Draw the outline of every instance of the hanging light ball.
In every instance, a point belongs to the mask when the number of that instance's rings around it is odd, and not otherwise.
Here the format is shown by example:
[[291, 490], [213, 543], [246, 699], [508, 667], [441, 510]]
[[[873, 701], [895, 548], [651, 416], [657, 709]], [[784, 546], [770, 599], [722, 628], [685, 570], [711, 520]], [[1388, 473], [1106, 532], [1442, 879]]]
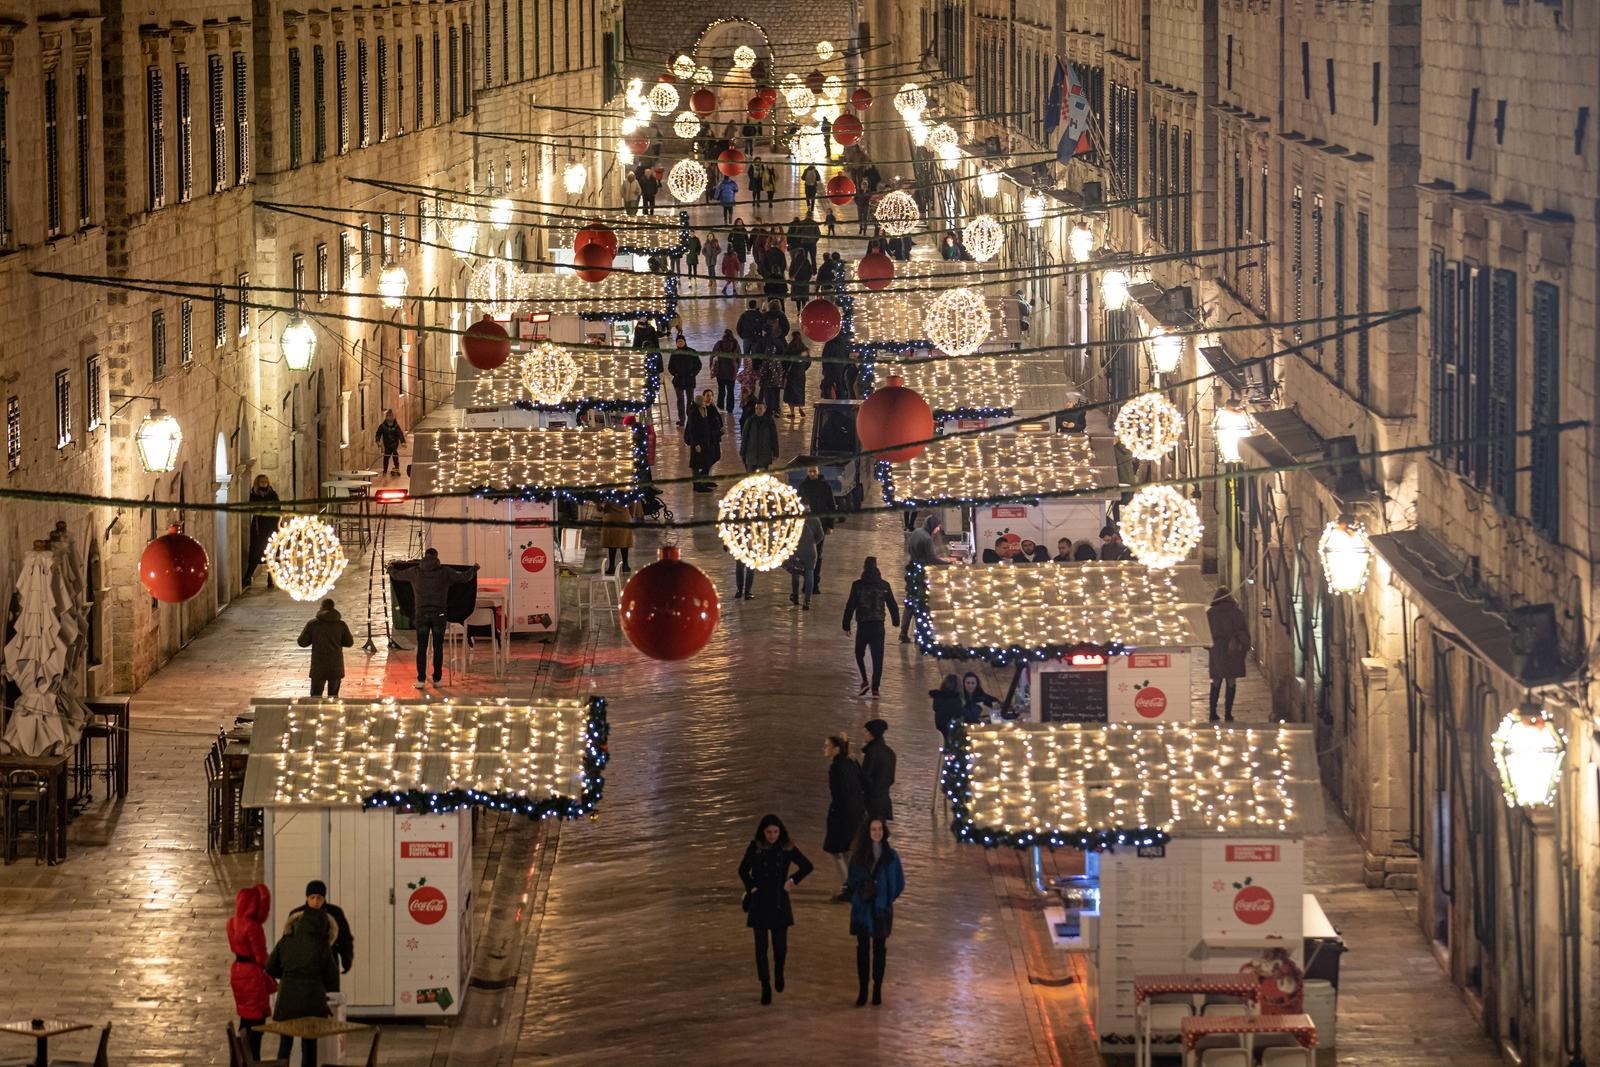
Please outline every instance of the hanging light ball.
[[628, 147], [636, 156], [645, 154], [651, 145], [647, 130], [639, 130], [626, 137], [626, 143]]
[[696, 65], [693, 59], [686, 54], [681, 54], [676, 57], [671, 66], [672, 72], [677, 78], [686, 80], [692, 78], [696, 70]]
[[284, 363], [291, 371], [304, 371], [308, 369], [314, 357], [316, 345], [316, 337], [313, 328], [297, 311], [284, 329], [280, 339], [280, 347]]
[[714, 584], [701, 570], [681, 560], [678, 546], [662, 546], [658, 560], [638, 570], [625, 585], [620, 596], [620, 622], [623, 633], [634, 647], [649, 658], [668, 662], [686, 659], [703, 649], [716, 629], [720, 616], [720, 603]]
[[1230, 398], [1217, 412], [1213, 421], [1213, 430], [1219, 456], [1225, 463], [1241, 463], [1240, 445], [1242, 440], [1255, 432], [1255, 421], [1236, 398]]
[[708, 176], [705, 167], [697, 161], [689, 159], [682, 159], [673, 164], [667, 178], [667, 188], [680, 203], [690, 203], [704, 195], [708, 182]]
[[991, 333], [991, 315], [987, 300], [980, 292], [965, 286], [941, 291], [926, 304], [923, 315], [924, 333], [932, 344], [949, 355], [964, 356], [976, 353]]
[[957, 145], [959, 141], [959, 135], [955, 128], [947, 123], [940, 123], [930, 128], [927, 139], [927, 146], [931, 149], [936, 151], [946, 145]]
[[857, 433], [862, 450], [876, 454], [874, 458], [892, 463], [904, 462], [921, 454], [926, 448], [925, 442], [933, 437], [935, 427], [931, 408], [919, 393], [904, 386], [904, 378], [893, 374], [885, 387], [874, 389], [858, 410]]
[[716, 110], [717, 103], [715, 93], [710, 89], [702, 86], [691, 93], [689, 103], [690, 109], [695, 115], [703, 117], [710, 115]]
[[1004, 228], [992, 215], [984, 214], [972, 219], [962, 231], [962, 243], [976, 262], [987, 262], [995, 258], [1004, 246]]
[[563, 172], [563, 186], [567, 194], [574, 196], [582, 195], [585, 190], [588, 177], [588, 168], [583, 162], [573, 161], [567, 165]]
[[749, 70], [756, 62], [756, 52], [747, 45], [741, 45], [734, 49], [732, 60], [735, 68], [741, 70]]
[[604, 247], [597, 244], [589, 244], [575, 250], [573, 259], [575, 272], [581, 280], [591, 283], [601, 282], [610, 274], [614, 259], [613, 254]]
[[138, 571], [141, 584], [152, 597], [164, 603], [182, 603], [197, 595], [203, 588], [209, 576], [209, 558], [203, 546], [182, 532], [178, 525], [171, 525], [167, 533], [151, 540], [141, 554]]
[[469, 282], [468, 291], [469, 300], [493, 318], [509, 320], [516, 311], [526, 292], [527, 281], [523, 272], [507, 259], [496, 257], [486, 261], [475, 270]]
[[834, 57], [836, 50], [832, 42], [827, 40], [821, 40], [816, 46], [816, 53], [820, 61], [825, 63], [830, 61]]
[[159, 407], [155, 407], [144, 416], [135, 434], [135, 444], [143, 469], [148, 473], [168, 473], [175, 469], [183, 438], [181, 428], [176, 418]]
[[714, 74], [712, 70], [709, 66], [701, 66], [695, 71], [692, 81], [698, 86], [708, 86], [714, 81]]
[[1121, 532], [1124, 541], [1141, 563], [1154, 570], [1169, 569], [1185, 559], [1200, 542], [1203, 529], [1195, 503], [1171, 486], [1157, 485], [1140, 488], [1121, 512]]
[[821, 95], [824, 91], [826, 84], [826, 78], [820, 70], [815, 69], [808, 73], [804, 80], [805, 86], [815, 95]]
[[1504, 717], [1491, 740], [1491, 748], [1508, 807], [1539, 807], [1551, 805], [1556, 799], [1568, 739], [1539, 706], [1529, 705], [1513, 710]]
[[936, 153], [940, 167], [947, 171], [955, 170], [959, 167], [962, 157], [960, 147], [954, 144], [943, 144], [937, 148]]
[[826, 195], [831, 203], [840, 206], [850, 203], [856, 192], [856, 186], [853, 180], [846, 174], [840, 173], [829, 179], [826, 186]]
[[1036, 229], [1042, 226], [1046, 204], [1045, 196], [1037, 190], [1030, 190], [1025, 196], [1023, 202], [1024, 213], [1027, 224], [1030, 228]]
[[912, 115], [907, 121], [907, 127], [908, 135], [915, 146], [922, 147], [928, 143], [929, 127], [921, 121], [919, 116]]
[[897, 111], [909, 120], [911, 114], [920, 115], [927, 109], [927, 95], [913, 81], [904, 84], [896, 94], [894, 100], [894, 106]]
[[348, 563], [337, 533], [331, 525], [314, 516], [301, 515], [282, 522], [267, 544], [263, 561], [276, 585], [298, 601], [318, 600], [331, 592]]
[[520, 367], [520, 380], [535, 407], [552, 407], [565, 401], [575, 387], [580, 371], [579, 365], [569, 350], [561, 345], [546, 341], [534, 346], [523, 356]]
[[978, 174], [978, 187], [980, 195], [986, 199], [993, 199], [999, 192], [1000, 172], [986, 168]]
[[448, 218], [441, 221], [446, 230], [447, 242], [457, 256], [465, 257], [471, 254], [476, 244], [478, 233], [478, 224], [475, 213], [469, 206], [457, 203], [450, 206]]
[[1082, 263], [1088, 261], [1094, 250], [1095, 240], [1093, 231], [1089, 227], [1079, 224], [1073, 226], [1068, 238], [1069, 251], [1074, 262]]
[[914, 199], [908, 192], [896, 190], [882, 197], [874, 209], [874, 218], [886, 235], [899, 237], [909, 234], [920, 224], [920, 212]]
[[1108, 269], [1101, 274], [1101, 300], [1105, 309], [1113, 311], [1121, 310], [1127, 305], [1130, 294], [1130, 278], [1126, 272], [1118, 269]]
[[675, 119], [673, 125], [673, 131], [680, 139], [690, 139], [695, 137], [700, 130], [701, 120], [694, 114], [688, 111], [683, 111]]
[[744, 173], [746, 157], [742, 151], [736, 148], [731, 147], [720, 152], [717, 158], [717, 165], [720, 174], [727, 177], [736, 177]]
[[401, 308], [407, 295], [408, 277], [404, 268], [390, 261], [380, 272], [378, 289], [382, 306], [391, 309]]
[[895, 276], [894, 261], [886, 254], [881, 251], [872, 251], [863, 256], [857, 267], [857, 278], [867, 288], [875, 291], [884, 289], [892, 282]]
[[507, 330], [486, 313], [480, 320], [472, 325], [462, 336], [461, 346], [466, 359], [474, 368], [484, 371], [494, 370], [506, 362], [511, 352], [511, 339]]
[[575, 250], [589, 244], [599, 244], [613, 257], [618, 249], [618, 239], [614, 230], [601, 220], [591, 220], [576, 233], [573, 246]]
[[846, 113], [840, 116], [833, 124], [831, 130], [832, 137], [840, 144], [846, 146], [854, 145], [860, 141], [863, 130], [861, 120], [853, 114]]
[[1348, 595], [1360, 594], [1365, 587], [1369, 573], [1372, 550], [1364, 524], [1343, 518], [1328, 523], [1319, 541], [1318, 552], [1324, 576], [1331, 592]]
[[815, 93], [804, 85], [786, 94], [786, 101], [790, 109], [797, 116], [804, 116], [815, 107], [817, 102]]
[[867, 111], [873, 103], [873, 94], [865, 87], [856, 89], [851, 95], [850, 101], [853, 108], [858, 112]]
[[819, 297], [811, 300], [802, 308], [801, 319], [801, 328], [806, 337], [816, 342], [825, 343], [838, 335], [842, 325], [842, 316], [839, 308], [829, 300]]
[[680, 99], [678, 91], [672, 84], [665, 82], [657, 82], [645, 97], [651, 109], [656, 115], [668, 115], [678, 107]]
[[1173, 374], [1179, 369], [1184, 349], [1184, 340], [1182, 336], [1170, 333], [1157, 327], [1150, 336], [1152, 363], [1156, 372], [1165, 375]]
[[769, 571], [779, 566], [793, 554], [799, 543], [806, 511], [798, 492], [785, 482], [765, 473], [756, 473], [743, 478], [733, 486], [718, 504], [718, 534], [724, 545], [736, 560], [758, 571]]
[[511, 200], [506, 197], [496, 197], [489, 202], [488, 219], [492, 228], [498, 231], [506, 231], [510, 226], [513, 218], [514, 208]]
[[829, 75], [824, 79], [821, 96], [831, 103], [837, 103], [842, 100], [844, 93], [843, 79], [836, 75]]
[[1113, 423], [1113, 429], [1120, 443], [1136, 459], [1143, 461], [1157, 461], [1178, 444], [1184, 432], [1184, 419], [1180, 411], [1160, 393], [1150, 392], [1138, 396], [1124, 404]]

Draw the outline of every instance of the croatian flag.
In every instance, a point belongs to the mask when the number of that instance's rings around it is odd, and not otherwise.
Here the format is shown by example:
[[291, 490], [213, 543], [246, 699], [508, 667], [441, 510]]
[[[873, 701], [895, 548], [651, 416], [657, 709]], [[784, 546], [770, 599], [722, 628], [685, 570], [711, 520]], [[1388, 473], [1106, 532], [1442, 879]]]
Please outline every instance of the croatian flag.
[[[1057, 148], [1057, 161], [1066, 162], [1075, 156], [1092, 151], [1090, 133], [1092, 117], [1087, 95], [1071, 67], [1064, 64], [1058, 59], [1057, 86], [1064, 86], [1064, 109], [1065, 127]], [[1062, 107], [1057, 105], [1058, 122]], [[1056, 95], [1056, 90], [1052, 89], [1052, 100]]]

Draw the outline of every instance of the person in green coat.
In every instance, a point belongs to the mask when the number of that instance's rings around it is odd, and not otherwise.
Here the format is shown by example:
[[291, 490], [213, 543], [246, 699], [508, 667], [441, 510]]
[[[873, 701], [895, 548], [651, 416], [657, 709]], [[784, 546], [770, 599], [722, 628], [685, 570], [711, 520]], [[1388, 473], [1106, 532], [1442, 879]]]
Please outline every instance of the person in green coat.
[[[294, 915], [269, 957], [265, 969], [268, 975], [280, 981], [272, 1017], [277, 1021], [311, 1017], [328, 1017], [327, 993], [338, 988], [339, 973], [332, 950], [335, 929], [325, 914], [317, 910], [309, 909]], [[301, 1040], [301, 1067], [317, 1067], [316, 1041]], [[287, 1061], [293, 1039], [284, 1035], [280, 1040], [278, 1058]]]

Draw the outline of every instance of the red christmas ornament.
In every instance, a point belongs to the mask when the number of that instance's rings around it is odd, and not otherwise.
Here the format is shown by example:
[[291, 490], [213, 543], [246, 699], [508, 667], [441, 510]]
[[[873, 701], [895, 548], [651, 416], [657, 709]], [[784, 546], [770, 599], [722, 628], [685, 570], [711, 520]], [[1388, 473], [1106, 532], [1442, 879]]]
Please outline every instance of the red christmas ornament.
[[702, 117], [708, 116], [716, 110], [717, 103], [715, 93], [708, 88], [702, 87], [695, 90], [690, 96], [689, 104], [691, 112]]
[[769, 86], [764, 86], [759, 90], [758, 94], [765, 102], [769, 108], [776, 105], [779, 93], [775, 87]]
[[657, 165], [653, 170], [654, 177], [659, 181], [663, 179], [665, 175], [665, 167], [661, 165]]
[[764, 95], [758, 94], [750, 98], [747, 108], [749, 116], [756, 121], [763, 121], [770, 113], [772, 104], [768, 102]]
[[745, 154], [738, 149], [729, 147], [718, 155], [718, 170], [724, 177], [737, 177], [745, 172]]
[[623, 589], [620, 599], [621, 629], [634, 647], [649, 658], [665, 661], [678, 661], [697, 654], [707, 644], [719, 621], [720, 605], [715, 587], [701, 570], [681, 560], [677, 546], [667, 546], [660, 549], [660, 559], [636, 572]]
[[167, 533], [150, 541], [141, 556], [139, 564], [140, 581], [153, 598], [166, 603], [182, 603], [192, 598], [202, 590], [209, 576], [209, 559], [203, 546], [183, 533], [178, 526], [172, 525]]
[[839, 335], [842, 323], [842, 317], [839, 308], [828, 300], [819, 297], [811, 300], [804, 306], [801, 316], [801, 330], [807, 338], [820, 343], [824, 343]]
[[635, 156], [640, 156], [646, 153], [650, 146], [649, 138], [645, 133], [636, 131], [625, 139], [626, 145]]
[[851, 97], [851, 105], [857, 111], [864, 111], [870, 108], [873, 101], [873, 97], [869, 90], [863, 87], [855, 90]]
[[860, 119], [853, 114], [847, 113], [840, 116], [832, 125], [832, 136], [840, 144], [846, 146], [854, 145], [861, 139], [863, 128]]
[[462, 337], [461, 347], [469, 363], [479, 370], [492, 370], [502, 365], [509, 357], [511, 350], [510, 333], [495, 320], [486, 313], [481, 320], [471, 326]]
[[578, 277], [586, 282], [597, 283], [604, 280], [612, 270], [613, 256], [603, 245], [592, 243], [578, 248], [574, 252], [574, 269]]
[[829, 180], [826, 187], [827, 197], [833, 204], [842, 206], [847, 204], [855, 197], [856, 187], [852, 179], [846, 174], [840, 173]]
[[820, 70], [814, 70], [806, 76], [805, 83], [808, 88], [815, 94], [821, 94], [825, 86], [825, 77]]
[[618, 239], [615, 232], [605, 223], [597, 220], [591, 220], [577, 232], [574, 243], [575, 250], [589, 244], [601, 245], [613, 258], [618, 251]]
[[926, 446], [921, 443], [934, 435], [934, 423], [932, 410], [924, 399], [915, 391], [904, 387], [901, 376], [890, 376], [887, 386], [875, 389], [858, 410], [857, 433], [863, 450], [876, 453], [876, 458], [893, 463], [907, 461], [922, 453]]
[[858, 263], [857, 278], [868, 288], [876, 291], [886, 288], [895, 277], [894, 261], [881, 251], [873, 251], [864, 256]]

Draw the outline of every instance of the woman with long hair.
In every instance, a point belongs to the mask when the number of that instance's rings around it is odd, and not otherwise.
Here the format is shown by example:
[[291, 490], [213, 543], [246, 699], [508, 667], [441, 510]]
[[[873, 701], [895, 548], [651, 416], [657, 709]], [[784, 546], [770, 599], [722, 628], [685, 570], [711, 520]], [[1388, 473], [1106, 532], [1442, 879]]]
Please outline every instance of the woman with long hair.
[[977, 673], [969, 671], [963, 675], [961, 687], [963, 710], [963, 721], [968, 724], [977, 724], [984, 720], [991, 709], [999, 707], [1001, 701], [985, 690]]
[[842, 733], [825, 738], [824, 755], [829, 761], [828, 773], [830, 801], [827, 813], [824, 850], [834, 861], [838, 870], [841, 890], [834, 900], [841, 903], [850, 900], [848, 888], [848, 858], [856, 836], [866, 816], [864, 795], [859, 765], [849, 755], [849, 740]]
[[1216, 723], [1218, 698], [1225, 688], [1225, 716], [1227, 721], [1232, 721], [1238, 679], [1244, 676], [1251, 643], [1247, 618], [1227, 586], [1217, 588], [1207, 612], [1207, 619], [1212, 640], [1209, 652], [1209, 721]]
[[903, 869], [897, 853], [889, 844], [890, 833], [885, 819], [871, 818], [859, 832], [849, 861], [847, 887], [851, 895], [850, 931], [857, 941], [856, 959], [859, 988], [856, 1006], [864, 1006], [868, 998], [869, 963], [872, 982], [871, 999], [873, 1005], [880, 1005], [886, 958], [886, 943], [892, 930], [893, 903], [905, 888]]
[[[258, 513], [251, 516], [249, 554], [242, 580], [242, 587], [250, 587], [255, 571], [264, 558], [267, 544], [279, 527], [279, 517], [272, 514]], [[249, 500], [252, 504], [275, 503], [280, 499], [266, 474], [257, 474], [249, 494]], [[274, 584], [269, 570], [266, 586], [271, 590]]]
[[[756, 968], [762, 989], [761, 1004], [771, 1004], [773, 988], [783, 993], [788, 929], [794, 921], [788, 893], [813, 870], [813, 866], [791, 842], [781, 819], [773, 813], [762, 818], [737, 870], [745, 889], [743, 905], [747, 915], [747, 925], [754, 933]], [[772, 952], [772, 968], [769, 973], [768, 948], [769, 939]]]

